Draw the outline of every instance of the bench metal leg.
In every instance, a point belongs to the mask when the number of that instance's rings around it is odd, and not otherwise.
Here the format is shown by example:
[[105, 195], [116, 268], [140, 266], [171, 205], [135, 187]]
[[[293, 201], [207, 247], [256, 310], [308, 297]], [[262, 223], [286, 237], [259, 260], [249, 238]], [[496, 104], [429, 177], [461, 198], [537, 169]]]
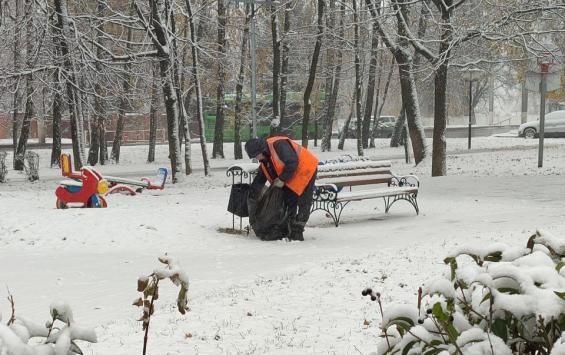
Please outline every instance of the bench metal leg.
[[404, 200], [409, 202], [415, 209], [415, 210], [418, 216], [419, 214], [419, 208], [417, 202], [417, 194], [412, 193], [410, 194], [405, 194], [393, 196], [384, 197], [385, 207], [385, 213], [388, 213], [391, 206], [396, 202], [400, 200]]
[[327, 201], [318, 201], [314, 200], [312, 205], [311, 212], [312, 213], [317, 210], [325, 211], [327, 216], [331, 217], [336, 227], [338, 228], [340, 219], [342, 212], [345, 207], [349, 202], [345, 202], [343, 203], [339, 202]]

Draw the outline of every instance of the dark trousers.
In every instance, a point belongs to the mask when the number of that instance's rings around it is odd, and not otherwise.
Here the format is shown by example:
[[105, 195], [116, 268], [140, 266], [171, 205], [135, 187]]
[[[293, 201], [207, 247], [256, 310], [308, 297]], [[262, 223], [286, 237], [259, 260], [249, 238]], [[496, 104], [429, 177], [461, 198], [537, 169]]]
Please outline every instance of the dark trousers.
[[302, 195], [299, 196], [285, 186], [283, 187], [285, 203], [287, 210], [289, 232], [293, 233], [302, 233], [310, 215], [310, 213], [317, 172], [316, 172], [308, 184]]

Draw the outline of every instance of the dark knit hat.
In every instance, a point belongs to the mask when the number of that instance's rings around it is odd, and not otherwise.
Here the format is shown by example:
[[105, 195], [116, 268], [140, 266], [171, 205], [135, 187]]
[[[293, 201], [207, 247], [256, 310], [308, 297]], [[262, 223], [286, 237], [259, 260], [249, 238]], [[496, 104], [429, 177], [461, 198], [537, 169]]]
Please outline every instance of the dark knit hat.
[[246, 142], [245, 146], [245, 150], [250, 158], [254, 158], [258, 155], [267, 151], [267, 147], [266, 140], [263, 138], [251, 138], [250, 140]]

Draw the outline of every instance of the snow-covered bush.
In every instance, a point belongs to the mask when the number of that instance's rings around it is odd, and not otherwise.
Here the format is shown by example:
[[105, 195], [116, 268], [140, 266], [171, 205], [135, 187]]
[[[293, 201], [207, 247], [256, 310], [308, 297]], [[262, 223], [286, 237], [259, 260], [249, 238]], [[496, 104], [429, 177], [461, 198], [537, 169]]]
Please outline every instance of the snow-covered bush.
[[378, 354], [467, 354], [471, 355], [488, 354], [502, 355], [511, 354], [545, 354], [558, 355], [565, 354], [565, 242], [565, 238], [557, 238], [544, 231], [537, 231], [523, 248], [497, 244], [485, 247], [473, 247], [459, 248], [443, 261], [450, 267], [445, 277], [428, 282], [418, 293], [417, 306], [395, 305], [383, 311], [379, 293], [368, 288], [362, 294], [378, 302], [382, 318], [381, 326], [383, 339], [378, 346]]
[[168, 278], [177, 286], [181, 286], [177, 298], [177, 307], [179, 312], [184, 315], [189, 310], [188, 303], [188, 296], [189, 280], [188, 276], [184, 270], [182, 270], [178, 262], [170, 256], [165, 255], [158, 258], [161, 263], [165, 264], [166, 267], [155, 269], [151, 275], [139, 277], [137, 283], [137, 291], [142, 293], [142, 297], [137, 298], [132, 305], [143, 308], [143, 316], [138, 320], [142, 321], [142, 328], [145, 332], [144, 337], [143, 354], [145, 355], [147, 350], [148, 331], [151, 317], [154, 312], [154, 303], [159, 297], [159, 281]]
[[[97, 341], [96, 333], [93, 329], [80, 326], [74, 321], [73, 314], [70, 306], [66, 302], [58, 301], [52, 303], [50, 307], [51, 319], [42, 326], [22, 317], [12, 315], [6, 324], [3, 323], [0, 314], [0, 354], [5, 355], [62, 355], [83, 354], [76, 341], [80, 340], [93, 343]], [[41, 342], [34, 338], [44, 338]], [[13, 306], [13, 297], [11, 300]]]

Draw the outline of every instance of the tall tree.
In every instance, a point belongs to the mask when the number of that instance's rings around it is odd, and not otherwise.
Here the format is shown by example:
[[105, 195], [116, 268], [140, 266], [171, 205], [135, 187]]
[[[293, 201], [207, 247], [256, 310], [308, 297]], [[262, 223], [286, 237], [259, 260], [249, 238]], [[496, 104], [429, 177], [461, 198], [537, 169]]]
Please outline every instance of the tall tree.
[[234, 124], [234, 155], [235, 159], [243, 159], [242, 149], [241, 134], [242, 110], [242, 102], [243, 90], [245, 75], [245, 70], [247, 66], [247, 54], [250, 31], [249, 27], [252, 14], [251, 6], [248, 2], [245, 7], [246, 11], [245, 20], [241, 42], [241, 55], [240, 60], [239, 73], [237, 78], [236, 91], [235, 113]]
[[281, 133], [285, 135], [290, 136], [292, 132], [292, 122], [288, 122], [286, 115], [287, 92], [289, 71], [289, 56], [290, 48], [289, 44], [290, 40], [291, 16], [294, 0], [287, 0], [285, 4], [284, 15], [283, 33], [281, 43], [282, 50], [281, 51], [280, 89], [280, 99], [279, 104], [280, 108], [279, 110], [280, 120], [279, 125]]
[[[124, 71], [122, 83], [122, 91], [119, 102], [118, 113], [118, 118], [114, 137], [112, 145], [111, 158], [117, 165], [119, 163], [126, 115], [127, 112], [131, 111], [130, 106], [130, 99], [132, 87], [131, 61], [127, 60], [124, 66]], [[164, 28], [160, 26], [168, 26], [168, 23], [165, 23], [157, 25], [158, 21], [163, 20], [161, 14], [152, 14], [152, 24], [159, 26], [158, 29], [154, 29], [155, 33], [152, 38], [155, 46], [156, 39], [161, 45], [161, 49], [167, 48], [169, 52], [165, 54], [171, 61], [171, 51], [168, 32], [162, 35], [160, 31], [168, 31], [167, 27]], [[127, 31], [127, 39], [126, 48], [129, 53], [131, 51], [133, 42], [133, 31], [132, 26], [128, 26]], [[178, 127], [168, 134], [176, 136], [173, 144], [178, 144]], [[156, 11], [160, 7], [155, 3], [161, 1], [150, 1]], [[174, 118], [168, 119], [168, 123], [178, 122], [178, 118]], [[166, 75], [172, 76], [172, 73], [167, 73]], [[176, 104], [177, 100], [175, 96], [174, 103]], [[180, 164], [179, 160], [174, 164]]]
[[218, 54], [217, 65], [218, 80], [217, 84], [216, 101], [216, 115], [215, 130], [213, 146], [212, 158], [218, 157], [225, 158], [223, 149], [224, 137], [225, 107], [225, 84], [226, 78], [225, 59], [227, 47], [226, 29], [227, 23], [226, 9], [225, 0], [217, 0], [217, 14], [218, 18], [217, 39], [217, 50]]
[[[89, 165], [94, 166], [98, 163], [99, 159], [102, 166], [105, 162], [105, 157], [104, 150], [106, 149], [105, 130], [106, 111], [104, 95], [105, 97], [102, 81], [103, 73], [104, 69], [101, 60], [96, 60], [95, 65], [96, 74], [94, 89], [95, 94], [94, 101], [94, 119], [91, 123], [90, 136], [90, 145], [88, 159]], [[97, 9], [97, 15], [95, 21], [95, 40], [97, 44], [97, 58], [100, 59], [104, 54], [102, 41], [104, 29], [102, 19], [104, 15], [106, 7], [106, 3], [102, 0], [98, 0]]]
[[[183, 100], [184, 80], [184, 75], [181, 74], [181, 66], [184, 66], [185, 57], [184, 48], [182, 54], [179, 54], [178, 39], [180, 33], [177, 32], [176, 20], [172, 6], [174, 6], [174, 0], [172, 4], [168, 1], [165, 1], [165, 6], [167, 14], [171, 14], [169, 17], [170, 28], [173, 35], [172, 37], [171, 48], [172, 49], [171, 56], [173, 60], [173, 73], [172, 71], [173, 82], [177, 97], [177, 102], [179, 118], [179, 149], [182, 148], [183, 137], [184, 138], [185, 144], [184, 156], [185, 164], [185, 175], [190, 175], [192, 172], [191, 139], [189, 131], [189, 124]], [[186, 26], [185, 27], [185, 37], [187, 33]]]
[[[437, 55], [435, 55], [425, 47], [415, 38], [411, 35], [406, 17], [406, 13], [403, 9], [406, 5], [398, 0], [394, 0], [399, 2], [394, 6], [399, 9], [398, 22], [402, 29], [402, 31], [418, 53], [422, 55], [435, 65], [434, 90], [434, 126], [433, 141], [432, 164], [432, 176], [442, 176], [446, 174], [446, 145], [445, 132], [447, 121], [447, 89], [449, 62], [453, 45], [453, 30], [452, 20], [453, 12], [456, 7], [453, 0], [432, 0], [441, 15], [440, 33], [440, 37]], [[456, 2], [460, 5], [465, 2], [465, 0]], [[426, 6], [425, 2], [422, 6]]]
[[[363, 112], [362, 139], [362, 144], [363, 148], [368, 148], [370, 135], [370, 125], [373, 118], [373, 108], [377, 69], [377, 57], [379, 42], [379, 37], [377, 25], [373, 21], [372, 25], [370, 58], [369, 69], [365, 99], [365, 107]], [[378, 120], [378, 116], [374, 116], [374, 123], [375, 127]], [[382, 69], [382, 62], [381, 67]]]
[[52, 32], [53, 48], [53, 56], [51, 59], [52, 63], [55, 68], [53, 71], [53, 91], [52, 114], [52, 138], [51, 167], [56, 166], [60, 166], [61, 144], [61, 123], [64, 107], [63, 95], [61, 81], [62, 70], [60, 60], [60, 39], [61, 35], [58, 32], [58, 28], [55, 21], [50, 27]]
[[150, 104], [150, 116], [149, 139], [149, 145], [147, 162], [151, 163], [155, 161], [155, 152], [157, 135], [158, 113], [159, 101], [158, 88], [160, 85], [159, 69], [156, 65], [152, 65], [151, 95]]
[[[381, 69], [379, 72], [379, 76], [377, 86], [377, 91], [375, 97], [375, 110], [377, 119], [375, 120], [371, 134], [370, 145], [371, 149], [375, 147], [374, 137], [375, 139], [377, 132], [379, 128], [379, 121], [382, 114], [383, 109], [385, 105], [391, 81], [395, 63], [395, 59], [394, 56], [391, 56], [391, 62], [382, 96], [380, 96], [381, 79], [383, 71], [381, 65]], [[382, 56], [381, 54], [381, 63], [383, 63]]]
[[57, 17], [57, 23], [60, 47], [60, 54], [63, 62], [67, 99], [67, 105], [69, 110], [71, 127], [71, 135], [72, 141], [74, 166], [78, 169], [83, 166], [85, 160], [84, 153], [84, 147], [83, 132], [81, 129], [81, 119], [80, 94], [77, 89], [79, 87], [77, 79], [75, 66], [70, 53], [69, 39], [72, 38], [68, 15], [68, 8], [66, 0], [54, 0], [55, 10]]
[[373, 0], [365, 0], [369, 8], [372, 19], [376, 25], [382, 40], [395, 58], [398, 66], [403, 105], [405, 109], [415, 162], [418, 165], [426, 155], [425, 134], [420, 113], [417, 90], [414, 78], [413, 65], [413, 56], [409, 49], [410, 45], [407, 40], [405, 27], [400, 24], [401, 20], [407, 17], [399, 13], [406, 10], [401, 8], [396, 14], [398, 24], [397, 27], [398, 42], [396, 42], [385, 32], [384, 28], [379, 19]]
[[[146, 20], [144, 14], [134, 1], [134, 3], [138, 16], [151, 38], [154, 46], [157, 51], [157, 57], [159, 61], [162, 88], [167, 118], [167, 134], [169, 145], [169, 156], [171, 163], [172, 181], [174, 183], [178, 182], [178, 174], [181, 170], [181, 163], [179, 137], [179, 118], [177, 99], [178, 101], [177, 93], [174, 86], [174, 81], [172, 76], [174, 72], [174, 58], [172, 58], [172, 49], [170, 35], [170, 28], [167, 15], [173, 16], [174, 14], [167, 14], [165, 10], [167, 7], [163, 0], [149, 0], [151, 16], [150, 21]], [[164, 12], [167, 17], [163, 17]]]
[[[21, 71], [25, 60], [22, 56], [25, 52], [22, 46], [22, 30], [24, 27], [25, 16], [24, 11], [24, 0], [15, 0], [15, 6], [16, 10], [15, 17], [16, 24], [15, 25], [13, 54], [14, 70], [17, 72]], [[14, 91], [13, 104], [12, 127], [13, 148], [15, 153], [17, 148], [19, 132], [23, 98], [22, 89], [22, 83], [18, 77]]]
[[272, 99], [273, 123], [276, 123], [274, 127], [273, 124], [271, 128], [272, 133], [280, 132], [280, 84], [281, 62], [281, 44], [279, 30], [278, 9], [275, 3], [271, 3], [270, 8], [272, 49], [273, 54], [272, 77]]
[[[332, 72], [333, 76], [332, 80], [331, 91], [327, 108], [326, 120], [323, 134], [321, 147], [322, 151], [331, 151], [331, 143], [333, 124], [335, 115], [339, 92], [341, 77], [343, 54], [340, 44], [345, 35], [344, 16], [345, 18], [345, 3], [341, 1], [340, 10], [339, 35], [334, 41], [336, 47], [333, 51], [337, 52], [335, 60], [335, 68]], [[336, 16], [335, 5], [334, 1], [330, 0], [330, 9], [332, 18]], [[335, 18], [330, 22], [332, 27], [335, 25]]]
[[[25, 110], [18, 141], [17, 147], [14, 156], [14, 170], [24, 170], [24, 159], [31, 126], [31, 120], [34, 114], [33, 97], [34, 90], [33, 79], [33, 75], [31, 72], [26, 75], [26, 97]], [[34, 38], [35, 30], [33, 24], [33, 7], [34, 1], [30, 0], [26, 0], [25, 7], [26, 18], [28, 22], [26, 25], [26, 56], [27, 54], [26, 64], [27, 70], [33, 69], [34, 61], [34, 56], [33, 52], [34, 46]]]
[[192, 78], [196, 96], [197, 116], [197, 120], [199, 128], [200, 140], [202, 156], [203, 158], [204, 172], [207, 177], [210, 173], [206, 142], [202, 102], [202, 94], [198, 69], [198, 45], [194, 17], [192, 7], [191, 0], [185, 0], [185, 2], [188, 14], [188, 20], [190, 29], [191, 43], [190, 42], [192, 57]]
[[361, 73], [361, 69], [359, 29], [359, 18], [357, 0], [352, 0], [353, 9], [354, 35], [354, 54], [355, 76], [355, 95], [356, 121], [357, 151], [359, 156], [363, 156], [362, 129], [361, 112], [361, 88], [362, 82]]
[[316, 75], [317, 66], [322, 44], [322, 40], [324, 31], [324, 0], [317, 0], [317, 36], [310, 66], [307, 84], [303, 96], [303, 104], [304, 110], [302, 128], [302, 146], [308, 148], [308, 131], [311, 109], [311, 96]]

